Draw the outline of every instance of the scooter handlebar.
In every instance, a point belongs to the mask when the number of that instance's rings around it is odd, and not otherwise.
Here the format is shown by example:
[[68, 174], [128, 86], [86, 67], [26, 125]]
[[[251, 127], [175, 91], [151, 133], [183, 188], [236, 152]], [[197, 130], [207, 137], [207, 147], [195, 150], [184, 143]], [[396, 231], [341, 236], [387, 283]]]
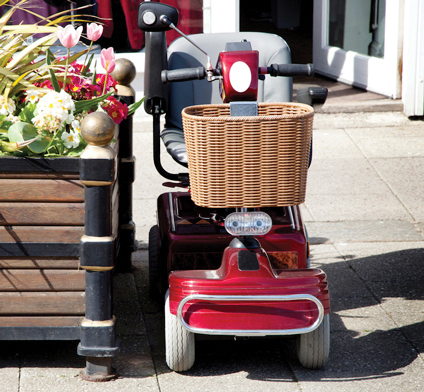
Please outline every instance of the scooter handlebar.
[[267, 73], [274, 77], [279, 76], [286, 76], [290, 77], [299, 76], [303, 76], [310, 77], [314, 75], [314, 69], [313, 64], [271, 64], [271, 66], [267, 68]]
[[[314, 75], [314, 69], [313, 64], [271, 64], [270, 67], [259, 68], [259, 74], [269, 74], [274, 77], [281, 76], [293, 77], [296, 76], [304, 76], [309, 77]], [[204, 67], [197, 67], [195, 68], [187, 68], [171, 70], [163, 70], [161, 73], [161, 77], [162, 83], [176, 82], [206, 79], [206, 71]]]
[[204, 67], [198, 67], [196, 68], [187, 68], [172, 70], [163, 70], [161, 73], [161, 77], [162, 83], [175, 82], [181, 81], [200, 80], [206, 78], [206, 71]]

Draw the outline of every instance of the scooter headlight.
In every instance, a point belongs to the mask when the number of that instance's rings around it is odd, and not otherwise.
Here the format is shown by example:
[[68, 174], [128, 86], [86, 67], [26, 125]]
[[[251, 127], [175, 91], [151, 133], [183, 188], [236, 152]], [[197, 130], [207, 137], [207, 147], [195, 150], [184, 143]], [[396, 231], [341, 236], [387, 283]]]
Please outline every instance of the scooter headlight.
[[263, 235], [269, 232], [272, 226], [272, 222], [271, 217], [267, 214], [263, 212], [235, 212], [228, 215], [225, 220], [225, 227], [228, 233], [235, 236], [239, 236], [248, 235], [252, 236], [259, 235]]

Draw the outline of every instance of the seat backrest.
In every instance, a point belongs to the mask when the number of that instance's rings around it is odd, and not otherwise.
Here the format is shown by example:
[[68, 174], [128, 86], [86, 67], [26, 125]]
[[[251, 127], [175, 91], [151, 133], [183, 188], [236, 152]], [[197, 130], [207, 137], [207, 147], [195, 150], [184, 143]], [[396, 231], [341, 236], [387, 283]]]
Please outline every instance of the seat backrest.
[[[217, 61], [219, 52], [224, 51], [227, 42], [238, 42], [245, 40], [250, 42], [253, 50], [259, 50], [259, 66], [264, 67], [273, 64], [291, 64], [291, 57], [290, 50], [287, 44], [281, 37], [272, 34], [252, 32], [241, 32], [239, 33], [226, 33], [198, 34], [189, 36], [196, 44], [208, 53], [213, 63]], [[181, 112], [183, 108], [193, 105], [216, 103], [222, 103], [219, 91], [219, 81], [209, 82], [205, 80], [170, 83], [168, 87], [167, 124], [182, 128]], [[171, 43], [168, 49], [168, 70], [202, 66], [206, 66], [206, 56], [184, 38], [181, 37]], [[259, 81], [258, 102], [290, 102], [292, 98], [292, 79], [285, 77], [271, 77], [267, 74], [264, 81]]]

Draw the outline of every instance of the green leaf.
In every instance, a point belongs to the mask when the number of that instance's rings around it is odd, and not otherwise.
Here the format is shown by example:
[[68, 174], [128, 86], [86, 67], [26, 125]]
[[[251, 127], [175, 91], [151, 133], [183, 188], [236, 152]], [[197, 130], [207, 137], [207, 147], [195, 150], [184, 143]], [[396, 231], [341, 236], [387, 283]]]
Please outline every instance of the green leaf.
[[0, 115], [0, 139], [5, 138], [7, 138], [7, 132], [11, 125], [13, 125], [12, 121], [6, 120], [7, 115]]
[[[0, 93], [1, 95], [5, 95], [4, 91], [7, 87], [8, 83], [9, 84], [11, 85], [13, 81], [19, 79], [20, 75], [10, 71], [6, 68], [0, 67], [0, 75], [2, 75], [6, 77], [7, 78], [2, 78], [2, 80], [0, 86]], [[33, 84], [24, 79], [19, 82], [19, 84], [12, 89], [12, 93], [16, 93], [15, 90], [18, 92], [22, 90], [32, 89], [36, 88]]]
[[86, 147], [86, 145], [81, 144], [76, 148], [70, 149], [67, 155], [70, 156], [76, 156], [74, 157], [80, 156], [83, 151]]
[[74, 113], [77, 114], [82, 112], [85, 110], [97, 109], [98, 104], [106, 100], [109, 96], [113, 95], [114, 91], [112, 91], [108, 93], [99, 97], [88, 100], [84, 100], [75, 102], [75, 109]]
[[10, 127], [8, 132], [9, 142], [20, 142], [32, 139], [37, 137], [37, 140], [28, 145], [28, 148], [33, 152], [37, 154], [43, 153], [49, 145], [49, 141], [40, 135], [38, 133], [36, 128], [31, 124], [24, 122], [17, 122]]
[[50, 34], [40, 38], [35, 41], [30, 45], [23, 47], [21, 51], [18, 52], [16, 56], [14, 56], [12, 61], [6, 66], [7, 69], [12, 70], [18, 65], [28, 64], [31, 61], [25, 61], [25, 58], [40, 46], [42, 45], [46, 45], [49, 47], [54, 44], [57, 39], [56, 34]]
[[33, 118], [35, 117], [34, 113], [37, 106], [37, 104], [35, 103], [27, 103], [22, 109], [18, 116], [19, 120], [26, 123], [30, 123]]
[[94, 67], [94, 69], [92, 77], [92, 84], [94, 85], [96, 84], [97, 74], [96, 70], [97, 66], [97, 59], [96, 59]]
[[[49, 68], [50, 77], [52, 85], [55, 91], [59, 93], [60, 91], [60, 87], [54, 72], [53, 69]], [[55, 58], [53, 54], [51, 53], [50, 49], [48, 49], [46, 55], [46, 61], [48, 66], [51, 66], [52, 64], [52, 59], [54, 60]]]
[[142, 98], [142, 99], [137, 102], [134, 103], [129, 105], [128, 108], [128, 116], [132, 115], [142, 104], [144, 101], [145, 97]]
[[3, 133], [7, 133], [8, 129], [13, 125], [13, 123], [9, 121], [4, 121], [0, 126], [0, 138], [2, 138]]
[[94, 55], [94, 54], [93, 52], [89, 58], [87, 65], [85, 65], [83, 70], [82, 73], [83, 74], [87, 74], [89, 71]]

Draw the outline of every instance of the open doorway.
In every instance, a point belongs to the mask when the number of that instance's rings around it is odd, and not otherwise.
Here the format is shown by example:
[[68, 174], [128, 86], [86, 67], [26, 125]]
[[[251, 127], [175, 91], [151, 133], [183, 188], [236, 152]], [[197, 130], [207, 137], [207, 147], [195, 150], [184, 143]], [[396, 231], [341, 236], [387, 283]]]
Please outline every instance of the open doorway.
[[293, 63], [312, 63], [312, 58], [313, 16], [313, 0], [262, 0], [259, 2], [256, 0], [242, 0], [240, 3], [240, 31], [254, 31], [272, 33], [281, 36], [288, 44], [291, 50]]
[[[313, 37], [314, 5], [331, 1], [325, 0], [240, 0], [240, 31], [257, 31], [277, 34], [286, 40], [291, 50], [293, 63], [313, 63]], [[327, 112], [345, 110], [349, 106], [363, 110], [371, 110], [375, 107], [380, 108], [379, 103], [387, 103], [378, 100], [386, 98], [378, 94], [367, 91], [361, 88], [337, 82], [336, 77], [316, 73], [313, 78], [293, 78], [294, 84], [294, 93], [293, 100], [296, 101], [296, 90], [301, 87], [312, 86], [323, 86], [328, 88], [329, 94], [326, 103], [321, 111]], [[350, 0], [355, 4], [357, 0]]]

